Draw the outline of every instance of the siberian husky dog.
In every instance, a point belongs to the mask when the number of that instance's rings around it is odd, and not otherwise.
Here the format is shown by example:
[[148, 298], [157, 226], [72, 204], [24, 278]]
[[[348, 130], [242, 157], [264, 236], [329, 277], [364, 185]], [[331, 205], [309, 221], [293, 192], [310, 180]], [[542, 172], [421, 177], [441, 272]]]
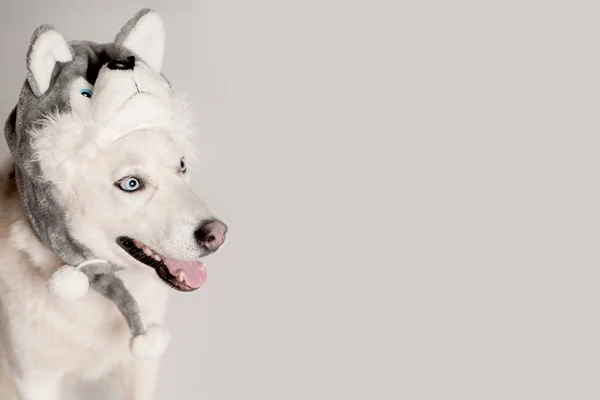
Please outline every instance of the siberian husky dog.
[[124, 400], [150, 400], [154, 398], [158, 360], [134, 358], [129, 348], [130, 333], [123, 317], [112, 302], [93, 290], [79, 300], [68, 302], [55, 297], [46, 289], [49, 276], [63, 265], [75, 265], [88, 258], [101, 258], [122, 268], [118, 275], [138, 303], [143, 320], [160, 325], [165, 315], [167, 298], [170, 290], [191, 291], [199, 288], [206, 279], [205, 266], [201, 259], [219, 249], [225, 239], [227, 226], [216, 217], [190, 187], [188, 161], [191, 156], [191, 129], [185, 105], [161, 72], [165, 39], [164, 28], [160, 15], [145, 8], [122, 27], [114, 42], [103, 44], [79, 41], [69, 42], [51, 26], [42, 26], [34, 32], [27, 56], [27, 77], [17, 104], [5, 123], [5, 136], [12, 155], [0, 173], [0, 354], [1, 360], [0, 399], [59, 400], [63, 381], [71, 379], [93, 380], [112, 375], [122, 380]]

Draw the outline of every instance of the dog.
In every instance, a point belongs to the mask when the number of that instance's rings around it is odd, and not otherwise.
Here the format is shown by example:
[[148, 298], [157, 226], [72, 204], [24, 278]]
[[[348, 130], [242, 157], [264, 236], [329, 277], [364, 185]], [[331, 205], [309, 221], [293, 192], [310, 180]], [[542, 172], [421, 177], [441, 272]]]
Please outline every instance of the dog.
[[151, 324], [160, 324], [165, 317], [168, 294], [172, 290], [190, 292], [200, 288], [206, 279], [204, 257], [220, 249], [226, 239], [227, 227], [194, 192], [190, 185], [190, 159], [194, 157], [191, 142], [193, 131], [186, 101], [176, 93], [162, 73], [165, 37], [163, 20], [155, 11], [143, 9], [125, 24], [113, 42], [104, 44], [82, 41], [67, 41], [54, 27], [43, 25], [34, 32], [27, 56], [27, 77], [18, 102], [5, 123], [5, 136], [12, 156], [0, 174], [0, 355], [2, 362], [0, 399], [59, 400], [64, 379], [95, 380], [109, 375], [121, 379], [125, 400], [150, 400], [154, 398], [159, 359], [136, 359], [129, 350], [130, 333], [122, 315], [105, 296], [92, 290], [83, 298], [70, 302], [55, 298], [47, 289], [48, 278], [61, 266], [77, 264], [89, 258], [100, 258], [120, 267], [118, 275], [137, 302], [143, 319]]

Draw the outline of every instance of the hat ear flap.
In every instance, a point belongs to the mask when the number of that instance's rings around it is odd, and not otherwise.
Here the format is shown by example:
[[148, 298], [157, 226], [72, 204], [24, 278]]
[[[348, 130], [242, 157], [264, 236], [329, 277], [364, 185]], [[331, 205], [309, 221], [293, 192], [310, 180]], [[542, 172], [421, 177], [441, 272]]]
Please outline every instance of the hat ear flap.
[[34, 94], [39, 97], [47, 91], [50, 85], [54, 69], [57, 63], [63, 63], [72, 61], [73, 57], [70, 45], [62, 35], [50, 25], [42, 25], [36, 29], [32, 37], [29, 49], [27, 55], [27, 69], [28, 71], [27, 80]]
[[115, 42], [126, 47], [137, 55], [156, 72], [160, 72], [162, 67], [164, 54], [165, 42], [165, 31], [163, 21], [159, 14], [149, 9], [144, 9], [139, 12], [123, 26], [116, 37]]

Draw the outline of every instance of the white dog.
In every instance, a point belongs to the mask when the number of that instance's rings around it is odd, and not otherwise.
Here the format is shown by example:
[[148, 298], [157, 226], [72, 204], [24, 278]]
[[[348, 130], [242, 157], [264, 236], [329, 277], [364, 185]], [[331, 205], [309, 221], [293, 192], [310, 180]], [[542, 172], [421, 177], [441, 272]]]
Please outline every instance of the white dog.
[[6, 122], [5, 135], [13, 157], [0, 175], [0, 328], [2, 367], [0, 385], [0, 399], [58, 400], [64, 378], [95, 379], [112, 374], [122, 379], [126, 400], [149, 400], [154, 398], [157, 367], [157, 359], [140, 360], [133, 357], [129, 348], [130, 333], [123, 317], [112, 302], [94, 289], [77, 301], [67, 302], [50, 295], [46, 286], [50, 275], [65, 264], [75, 265], [87, 258], [102, 258], [124, 269], [117, 274], [138, 302], [142, 318], [150, 324], [163, 322], [168, 292], [173, 288], [183, 292], [198, 289], [206, 279], [205, 265], [200, 259], [217, 250], [224, 242], [227, 229], [189, 187], [190, 129], [184, 106], [160, 72], [163, 60], [164, 30], [161, 18], [154, 11], [142, 10], [122, 28], [114, 43], [68, 42], [52, 27], [42, 26], [34, 33], [27, 59], [28, 75], [18, 103]]

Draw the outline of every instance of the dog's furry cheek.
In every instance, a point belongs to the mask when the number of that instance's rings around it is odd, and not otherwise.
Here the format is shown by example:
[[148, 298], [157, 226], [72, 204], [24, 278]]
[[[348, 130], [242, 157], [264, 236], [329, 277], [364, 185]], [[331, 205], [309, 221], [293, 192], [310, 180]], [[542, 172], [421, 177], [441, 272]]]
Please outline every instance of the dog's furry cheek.
[[61, 194], [65, 200], [64, 204], [77, 205], [71, 203], [75, 202], [81, 204], [82, 200], [85, 204], [86, 199], [90, 196], [94, 197], [94, 193], [97, 188], [99, 180], [98, 171], [90, 160], [82, 156], [79, 160], [64, 162], [59, 182], [61, 182], [60, 188]]

